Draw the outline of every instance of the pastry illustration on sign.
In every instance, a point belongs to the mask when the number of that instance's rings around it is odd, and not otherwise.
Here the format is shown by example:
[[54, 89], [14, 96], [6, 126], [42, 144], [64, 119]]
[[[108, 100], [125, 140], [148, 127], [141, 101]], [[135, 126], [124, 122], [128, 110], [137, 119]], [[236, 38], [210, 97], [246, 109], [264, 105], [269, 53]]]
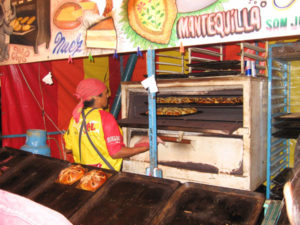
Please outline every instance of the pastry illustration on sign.
[[117, 35], [112, 17], [110, 17], [103, 20], [89, 28], [86, 33], [86, 46], [90, 48], [99, 48], [112, 49], [116, 49], [117, 45]]
[[87, 12], [91, 12], [95, 14], [99, 14], [97, 5], [95, 2], [91, 1], [82, 1], [78, 3], [74, 2], [67, 2], [63, 4], [56, 10], [53, 18], [53, 22], [56, 26], [57, 28], [62, 29], [71, 30], [69, 29], [74, 29], [81, 25], [82, 21], [83, 14]]
[[138, 34], [149, 41], [161, 44], [168, 44], [169, 42], [173, 26], [177, 13], [177, 9], [176, 5], [175, 0], [128, 0], [128, 15], [129, 23], [133, 30]]

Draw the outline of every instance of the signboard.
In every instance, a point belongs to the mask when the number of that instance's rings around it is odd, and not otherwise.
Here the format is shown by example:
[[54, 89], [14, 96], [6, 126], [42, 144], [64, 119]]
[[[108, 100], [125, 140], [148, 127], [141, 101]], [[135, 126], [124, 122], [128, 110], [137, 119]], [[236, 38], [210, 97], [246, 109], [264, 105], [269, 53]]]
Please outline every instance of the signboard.
[[108, 0], [19, 0], [5, 0], [0, 2], [0, 9], [4, 13], [0, 19], [0, 65], [14, 64], [61, 59], [73, 60], [72, 58], [89, 56], [92, 61], [92, 56], [99, 55], [126, 53], [152, 49], [172, 48], [182, 46], [204, 45], [211, 44], [292, 36], [300, 34], [300, 15], [298, 10], [300, 6], [300, 1], [292, 0], [207, 0]]

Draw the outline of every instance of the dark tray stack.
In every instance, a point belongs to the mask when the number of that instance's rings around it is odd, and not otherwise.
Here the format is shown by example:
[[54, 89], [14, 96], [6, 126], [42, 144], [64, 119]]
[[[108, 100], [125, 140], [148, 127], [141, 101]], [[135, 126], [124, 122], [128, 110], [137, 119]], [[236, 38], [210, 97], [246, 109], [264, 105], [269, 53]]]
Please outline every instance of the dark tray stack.
[[300, 133], [300, 113], [287, 113], [289, 114], [282, 115], [275, 118], [276, 121], [275, 128], [277, 128], [276, 133], [275, 131], [272, 135], [276, 137], [282, 138], [293, 139], [297, 139]]
[[[200, 62], [187, 64], [187, 66], [192, 68], [194, 72], [185, 74], [180, 73], [176, 74], [157, 74], [156, 77], [158, 79], [172, 79], [193, 78], [205, 77], [218, 76], [227, 76], [240, 75], [241, 73], [241, 62], [237, 60], [229, 60], [225, 61], [220, 61]], [[147, 74], [143, 76], [147, 77]]]

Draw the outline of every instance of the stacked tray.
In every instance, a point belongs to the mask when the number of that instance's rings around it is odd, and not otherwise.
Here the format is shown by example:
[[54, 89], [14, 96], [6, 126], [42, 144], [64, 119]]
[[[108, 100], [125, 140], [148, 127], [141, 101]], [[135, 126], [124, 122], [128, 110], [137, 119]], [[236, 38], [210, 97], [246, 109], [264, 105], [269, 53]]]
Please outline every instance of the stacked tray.
[[75, 214], [70, 219], [74, 225], [79, 224], [84, 225], [82, 224], [92, 225], [96, 224], [117, 225], [149, 224], [154, 216], [161, 211], [162, 208], [172, 194], [179, 185], [180, 182], [127, 173], [118, 173], [107, 182], [103, 188], [98, 192]]
[[150, 225], [191, 225], [208, 224], [212, 225], [229, 224], [233, 224], [237, 225], [242, 224], [255, 225], [261, 212], [265, 198], [263, 194], [259, 193], [238, 190], [194, 183], [185, 183], [178, 188], [172, 196], [160, 214], [155, 217]]

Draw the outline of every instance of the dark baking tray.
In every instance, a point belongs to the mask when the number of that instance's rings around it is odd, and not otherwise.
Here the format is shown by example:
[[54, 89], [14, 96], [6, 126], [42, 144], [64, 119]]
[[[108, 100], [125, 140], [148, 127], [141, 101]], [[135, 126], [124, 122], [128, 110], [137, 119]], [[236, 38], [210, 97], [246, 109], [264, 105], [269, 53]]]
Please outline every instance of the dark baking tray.
[[189, 78], [198, 77], [215, 76], [221, 76], [236, 75], [240, 75], [241, 73], [241, 71], [236, 71], [232, 70], [228, 71], [223, 71], [217, 70], [219, 71], [210, 71], [196, 72], [187, 74], [187, 75]]
[[0, 188], [23, 196], [28, 197], [34, 193], [34, 191], [41, 189], [45, 184], [53, 179], [57, 174], [59, 170], [65, 166], [67, 162], [60, 160], [44, 156], [31, 154], [33, 155], [28, 156], [25, 160], [12, 168], [0, 177]]
[[141, 224], [145, 225], [150, 223], [151, 219], [160, 211], [171, 195], [180, 183], [175, 181], [127, 173], [118, 173], [98, 192], [75, 214], [71, 218], [70, 220], [74, 225], [79, 224], [84, 225], [82, 224], [92, 225], [96, 224], [115, 225], [130, 225]]
[[229, 60], [225, 61], [217, 61], [205, 62], [195, 63], [187, 64], [187, 66], [192, 67], [199, 67], [207, 69], [241, 69], [241, 62], [237, 60]]
[[[186, 78], [184, 79], [188, 78], [188, 75], [186, 74], [157, 74], [154, 76], [158, 79], [177, 79], [184, 78], [182, 79]], [[144, 75], [144, 77], [148, 77], [148, 75]]]
[[160, 214], [154, 218], [151, 224], [154, 225], [183, 225], [181, 224], [190, 225], [197, 225], [201, 224], [218, 225], [233, 224], [237, 225], [242, 224], [252, 225], [256, 223], [263, 206], [265, 198], [264, 194], [233, 189], [193, 183], [185, 183], [176, 190]]
[[20, 163], [24, 161], [28, 156], [32, 155], [32, 153], [21, 150], [5, 147], [0, 149], [0, 175], [6, 172], [12, 168], [12, 167], [16, 166]]
[[[105, 185], [105, 183], [98, 189], [95, 192], [83, 190], [76, 187], [78, 185], [79, 181], [78, 181], [71, 185], [67, 185], [61, 184], [56, 182], [60, 171], [59, 171], [51, 182], [47, 186], [40, 190], [33, 196], [30, 196], [32, 200], [55, 210], [61, 213], [68, 218], [70, 217], [86, 202]], [[115, 174], [118, 173], [113, 171], [100, 169], [94, 167], [82, 165], [88, 171], [94, 169], [101, 170], [105, 172], [108, 178], [106, 182]], [[69, 163], [66, 167], [71, 166]]]

